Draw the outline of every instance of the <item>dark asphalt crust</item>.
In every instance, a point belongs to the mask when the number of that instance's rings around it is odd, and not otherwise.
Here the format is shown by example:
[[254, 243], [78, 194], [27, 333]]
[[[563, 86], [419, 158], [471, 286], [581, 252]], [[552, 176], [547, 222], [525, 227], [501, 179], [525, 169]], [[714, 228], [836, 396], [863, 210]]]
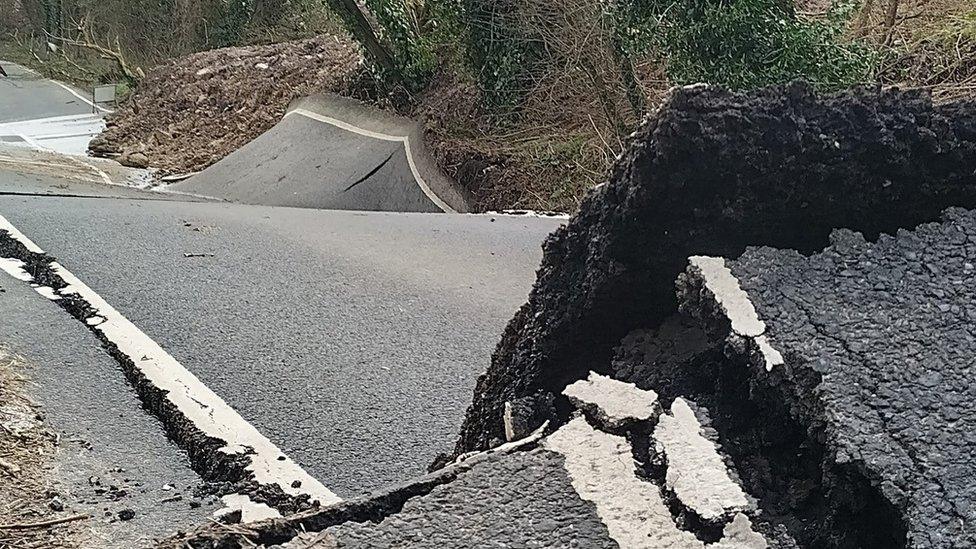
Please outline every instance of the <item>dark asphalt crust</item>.
[[[921, 548], [976, 546], [976, 385], [973, 381], [976, 340], [976, 212], [954, 209], [947, 211], [944, 222], [928, 224], [868, 243], [858, 232], [836, 231], [829, 248], [811, 257], [767, 248], [752, 249], [729, 265], [768, 326], [771, 342], [786, 357], [786, 367], [776, 370], [763, 382], [776, 385], [792, 414], [827, 446], [827, 463], [865, 478], [898, 513], [901, 523], [887, 526], [906, 536], [896, 545]], [[839, 484], [827, 489], [846, 490]]]
[[[166, 398], [166, 392], [153, 385], [133, 363], [131, 358], [120, 351], [117, 346], [86, 321], [97, 315], [91, 305], [78, 295], [68, 293], [55, 302], [93, 333], [111, 357], [118, 362], [124, 374], [139, 396], [145, 409], [161, 421], [168, 437], [186, 451], [193, 470], [210, 483], [213, 493], [220, 495], [235, 493], [248, 495], [253, 501], [268, 504], [283, 513], [292, 513], [315, 506], [306, 495], [296, 497], [286, 494], [277, 486], [262, 485], [253, 479], [253, 473], [245, 469], [251, 463], [244, 455], [230, 455], [221, 451], [226, 442], [205, 435]], [[32, 252], [5, 230], [0, 230], [0, 257], [18, 259], [24, 262], [24, 270], [32, 275], [34, 282], [57, 291], [69, 286], [50, 266], [57, 260], [49, 255]]]
[[[691, 254], [737, 257], [748, 245], [770, 245], [812, 253], [824, 247], [833, 228], [847, 227], [862, 231], [869, 237], [933, 220], [949, 205], [976, 206], [976, 103], [969, 101], [935, 107], [923, 92], [860, 89], [819, 98], [808, 85], [795, 84], [740, 94], [700, 85], [676, 90], [640, 129], [606, 185], [589, 194], [575, 219], [547, 239], [543, 264], [528, 302], [509, 324], [487, 372], [480, 378], [454, 454], [485, 448], [503, 438], [502, 412], [505, 401], [547, 402], [545, 394], [554, 394], [592, 369], [609, 374], [612, 347], [635, 328], [655, 329], [676, 310], [673, 282]], [[556, 398], [556, 408], [564, 415], [568, 405]]]
[[[561, 456], [541, 449], [536, 436], [513, 447], [473, 455], [422, 477], [322, 508], [227, 529], [210, 524], [177, 534], [157, 545], [157, 549], [223, 549], [284, 544], [304, 533], [329, 532], [346, 546], [386, 547], [391, 546], [452, 546], [457, 547], [486, 546], [498, 542], [523, 546], [531, 540], [539, 540], [539, 547], [556, 546], [616, 547], [591, 503], [583, 502], [577, 495], [564, 469]], [[512, 520], [496, 537], [497, 531], [478, 531], [487, 521], [499, 524]], [[555, 545], [544, 543], [552, 539], [563, 540]], [[475, 542], [461, 532], [477, 537]]]
[[454, 548], [487, 547], [580, 547], [614, 549], [618, 548], [597, 513], [593, 503], [583, 501], [577, 494], [564, 468], [562, 456], [548, 451], [537, 449], [485, 461], [449, 484], [438, 486], [425, 496], [408, 501], [401, 511], [378, 523], [346, 523], [327, 530], [323, 536], [331, 536], [337, 547], [352, 548], [379, 547]]

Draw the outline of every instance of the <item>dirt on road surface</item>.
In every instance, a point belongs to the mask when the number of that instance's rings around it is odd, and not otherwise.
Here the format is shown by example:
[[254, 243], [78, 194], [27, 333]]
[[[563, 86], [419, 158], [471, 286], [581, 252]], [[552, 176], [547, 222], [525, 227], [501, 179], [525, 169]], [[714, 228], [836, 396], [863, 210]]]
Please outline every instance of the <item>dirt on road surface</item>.
[[362, 62], [357, 49], [344, 37], [324, 35], [311, 39], [268, 46], [238, 47], [213, 50], [170, 61], [151, 70], [130, 99], [108, 118], [108, 130], [90, 143], [90, 151], [96, 155], [117, 157], [124, 165], [159, 168], [163, 174], [181, 174], [199, 171], [239, 148], [270, 128], [281, 119], [290, 100], [316, 93], [338, 91], [344, 87], [344, 82]]
[[57, 452], [59, 437], [44, 425], [42, 413], [26, 394], [28, 366], [22, 358], [0, 346], [0, 518], [0, 547], [15, 549], [31, 547], [60, 548], [76, 548], [84, 545], [87, 516], [72, 512], [58, 494], [50, 480], [50, 470]]

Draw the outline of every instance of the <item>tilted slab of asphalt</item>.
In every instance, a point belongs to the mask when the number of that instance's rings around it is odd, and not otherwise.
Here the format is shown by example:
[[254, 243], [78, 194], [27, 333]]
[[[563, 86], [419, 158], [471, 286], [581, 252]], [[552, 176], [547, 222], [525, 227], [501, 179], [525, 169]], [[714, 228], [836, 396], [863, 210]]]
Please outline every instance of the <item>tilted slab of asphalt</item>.
[[728, 264], [765, 324], [771, 345], [785, 357], [785, 364], [773, 366], [770, 375], [795, 395], [792, 399], [806, 422], [822, 423], [830, 460], [869, 480], [897, 516], [886, 518], [879, 508], [863, 510], [862, 515], [878, 519], [866, 535], [878, 543], [886, 537], [907, 539], [907, 547], [970, 547], [976, 544], [976, 385], [973, 381], [976, 346], [976, 212], [951, 209], [943, 223], [933, 223], [867, 244], [858, 232], [836, 231], [829, 249], [808, 258], [795, 252], [756, 248]]
[[335, 96], [320, 96], [297, 101], [278, 124], [240, 149], [188, 180], [172, 185], [171, 189], [247, 204], [350, 210], [440, 213], [446, 211], [467, 211], [464, 199], [424, 152], [422, 134], [416, 123], [365, 107], [353, 101]]
[[[504, 325], [524, 299], [541, 256], [540, 243], [559, 221], [533, 218], [340, 212], [200, 203], [9, 196], [0, 198], [0, 213], [167, 350], [312, 475], [341, 496], [350, 496], [422, 473], [437, 453], [450, 448], [478, 374], [482, 373]], [[214, 254], [188, 258], [183, 254]]]
[[[67, 511], [92, 515], [83, 530], [92, 537], [83, 544], [88, 547], [119, 548], [147, 546], [151, 541], [206, 520], [216, 508], [204, 498], [196, 508], [189, 507], [202, 480], [190, 468], [186, 455], [166, 439], [162, 426], [143, 411], [139, 400], [120, 372], [117, 363], [109, 357], [86, 328], [63, 313], [59, 306], [39, 295], [22, 282], [0, 272], [0, 343], [25, 359], [28, 365], [25, 374], [31, 378], [30, 397], [41, 407], [47, 426], [59, 434], [60, 446], [50, 465], [51, 485]], [[119, 519], [119, 512], [133, 510], [134, 518], [124, 522]]]

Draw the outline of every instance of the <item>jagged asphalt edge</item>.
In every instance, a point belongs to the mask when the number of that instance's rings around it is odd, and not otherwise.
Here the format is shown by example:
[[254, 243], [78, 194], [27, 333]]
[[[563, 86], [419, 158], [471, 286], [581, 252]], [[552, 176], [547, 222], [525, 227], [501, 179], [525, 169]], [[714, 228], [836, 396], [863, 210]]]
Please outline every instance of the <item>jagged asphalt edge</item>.
[[157, 544], [155, 549], [226, 549], [283, 544], [306, 532], [317, 532], [348, 522], [378, 522], [401, 511], [406, 503], [412, 499], [430, 494], [437, 487], [450, 483], [479, 464], [504, 454], [535, 449], [549, 429], [548, 423], [526, 438], [506, 444], [492, 450], [465, 455], [457, 461], [424, 476], [388, 487], [362, 496], [325, 507], [308, 510], [289, 516], [229, 527], [213, 524], [200, 526], [189, 532], [177, 534]]
[[[117, 362], [126, 378], [135, 390], [144, 408], [160, 420], [168, 437], [186, 452], [191, 466], [209, 485], [205, 491], [218, 495], [237, 493], [246, 495], [254, 502], [267, 504], [285, 515], [317, 506], [307, 494], [295, 496], [285, 493], [279, 486], [259, 483], [247, 468], [250, 464], [247, 454], [230, 454], [220, 450], [228, 445], [225, 441], [206, 435], [167, 398], [168, 392], [154, 385], [126, 353], [87, 320], [99, 316], [91, 304], [76, 294], [60, 294], [54, 302], [88, 329], [99, 341], [108, 354]], [[50, 254], [33, 252], [6, 230], [0, 230], [0, 257], [18, 259], [24, 263], [23, 269], [33, 277], [33, 283], [58, 291], [70, 286], [55, 270], [56, 259]]]
[[[750, 299], [733, 274], [728, 270], [723, 261], [722, 267], [735, 282], [736, 287], [748, 304], [749, 311], [744, 315], [742, 309], [730, 310], [727, 296], [720, 296], [713, 282], [715, 273], [702, 268], [699, 258], [691, 258], [688, 268], [680, 275], [676, 285], [680, 311], [698, 320], [704, 330], [718, 341], [724, 341], [724, 354], [733, 363], [743, 368], [742, 374], [754, 389], [750, 393], [762, 392], [765, 399], [772, 398], [782, 405], [804, 430], [807, 437], [824, 445], [822, 472], [825, 478], [843, 479], [843, 475], [856, 474], [876, 496], [888, 502], [898, 514], [903, 524], [906, 520], [904, 505], [892, 500], [883, 488], [883, 479], [861, 459], [850, 459], [842, 466], [833, 460], [839, 448], [834, 434], [822, 418], [827, 416], [823, 401], [817, 398], [817, 388], [822, 382], [821, 374], [811, 369], [796, 369], [791, 365], [797, 362], [795, 358], [781, 353], [765, 331], [765, 324], [758, 316]], [[747, 320], [762, 326], [762, 331], [742, 332], [742, 316], [754, 316]]]
[[[575, 218], [547, 239], [537, 281], [527, 302], [509, 323], [486, 371], [479, 379], [453, 455], [489, 447], [504, 437], [501, 418], [505, 401], [525, 405], [527, 419], [553, 417], [544, 409], [548, 395], [556, 395], [568, 384], [609, 363], [611, 349], [633, 328], [657, 326], [677, 310], [672, 285], [690, 255], [701, 254], [735, 257], [751, 245], [768, 245], [814, 252], [827, 245], [830, 230], [847, 226], [872, 236], [932, 220], [947, 206], [976, 206], [976, 101], [935, 106], [925, 92], [864, 88], [820, 97], [807, 85], [797, 83], [745, 93], [732, 93], [716, 87], [696, 86], [673, 90], [662, 106], [645, 121], [614, 168], [609, 182], [588, 194]], [[557, 414], [564, 418], [568, 407], [556, 400]]]

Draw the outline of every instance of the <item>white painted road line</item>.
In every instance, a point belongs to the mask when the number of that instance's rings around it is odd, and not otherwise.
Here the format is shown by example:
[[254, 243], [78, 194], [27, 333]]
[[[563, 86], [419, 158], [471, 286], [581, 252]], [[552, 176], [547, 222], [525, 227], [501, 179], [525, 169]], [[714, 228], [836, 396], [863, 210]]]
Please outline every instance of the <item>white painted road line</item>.
[[343, 121], [299, 108], [287, 112], [284, 116], [298, 115], [334, 126], [341, 129], [364, 136], [380, 140], [398, 142], [403, 144], [410, 169], [416, 182], [424, 194], [439, 208], [446, 213], [458, 213], [434, 193], [419, 172], [414, 160], [409, 137], [393, 135], [367, 130]]
[[741, 287], [738, 280], [727, 267], [722, 257], [692, 256], [689, 260], [691, 267], [699, 272], [706, 287], [713, 295], [730, 322], [732, 331], [742, 337], [754, 339], [764, 358], [766, 370], [771, 371], [773, 367], [784, 364], [784, 359], [780, 352], [773, 347], [766, 334], [766, 324], [759, 318], [754, 306], [747, 294]]
[[[227, 454], [244, 456], [250, 463], [246, 468], [260, 484], [276, 485], [287, 494], [297, 496], [306, 495], [325, 506], [341, 501], [335, 494], [301, 468], [194, 375], [78, 278], [58, 263], [52, 263], [51, 267], [68, 286], [56, 292], [57, 297], [75, 294], [88, 303], [97, 313], [89, 319], [89, 324], [117, 346], [119, 351], [128, 357], [146, 379], [165, 394], [170, 403], [203, 434], [224, 442], [221, 451]], [[5, 230], [31, 252], [44, 253], [40, 248], [1, 215], [0, 230]], [[0, 268], [17, 279], [24, 280], [25, 273], [20, 262], [0, 260]], [[34, 287], [38, 292], [50, 298], [41, 287]]]
[[16, 65], [26, 72], [32, 73], [41, 79], [49, 81], [60, 87], [92, 108], [105, 113], [113, 112], [111, 110], [100, 106], [94, 103], [89, 99], [84, 97], [72, 88], [61, 82], [51, 79], [46, 78], [37, 71], [21, 65]]
[[638, 478], [630, 446], [625, 438], [602, 432], [591, 427], [583, 417], [577, 417], [544, 440], [544, 447], [565, 456], [565, 467], [574, 488], [580, 497], [595, 504], [597, 513], [606, 526], [610, 536], [623, 549], [700, 549], [705, 546], [692, 533], [678, 528], [656, 485]]
[[715, 445], [701, 434], [702, 427], [694, 412], [684, 399], [676, 398], [673, 402], [669, 413], [661, 416], [652, 437], [667, 460], [666, 485], [685, 506], [707, 521], [711, 522], [733, 517], [740, 512], [753, 510], [753, 505], [741, 487], [732, 479], [726, 466]]

